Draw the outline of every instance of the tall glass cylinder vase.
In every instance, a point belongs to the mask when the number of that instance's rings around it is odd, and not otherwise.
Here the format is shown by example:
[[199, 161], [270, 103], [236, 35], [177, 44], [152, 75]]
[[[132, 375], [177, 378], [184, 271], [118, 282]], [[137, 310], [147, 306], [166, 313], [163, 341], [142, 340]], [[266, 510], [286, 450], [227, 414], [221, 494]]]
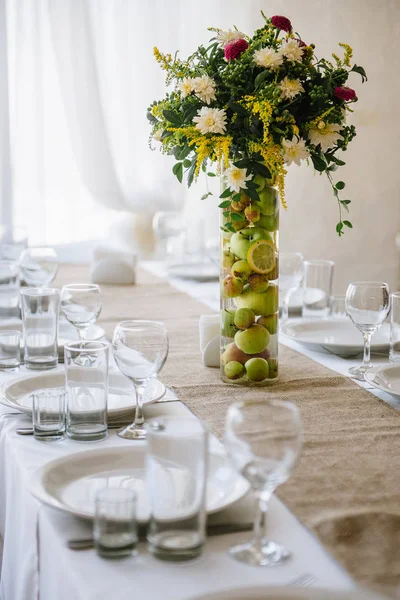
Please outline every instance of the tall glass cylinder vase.
[[[279, 310], [278, 287], [278, 267], [279, 194], [272, 181], [258, 175], [252, 180], [257, 186], [259, 200], [253, 200], [245, 194], [234, 194], [229, 198], [224, 198], [221, 213], [221, 261], [220, 278], [221, 290], [220, 294], [221, 322], [221, 377], [224, 382], [250, 386], [265, 386], [277, 380], [278, 374], [278, 326]], [[222, 192], [228, 187], [223, 175], [221, 175]]]

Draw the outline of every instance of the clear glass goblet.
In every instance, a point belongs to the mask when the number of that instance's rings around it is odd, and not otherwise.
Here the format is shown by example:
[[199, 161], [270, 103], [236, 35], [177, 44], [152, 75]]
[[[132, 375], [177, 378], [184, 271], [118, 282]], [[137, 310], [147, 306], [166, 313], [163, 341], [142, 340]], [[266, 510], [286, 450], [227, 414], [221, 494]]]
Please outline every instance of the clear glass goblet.
[[281, 253], [279, 259], [279, 289], [281, 296], [281, 304], [282, 310], [281, 319], [281, 323], [283, 323], [288, 319], [289, 313], [289, 303], [292, 295], [300, 286], [304, 272], [304, 260], [302, 254], [297, 252], [293, 253]]
[[128, 320], [118, 324], [115, 329], [112, 344], [114, 358], [120, 370], [134, 385], [136, 397], [135, 417], [133, 423], [117, 432], [120, 437], [127, 439], [145, 439], [147, 433], [144, 427], [143, 402], [144, 391], [149, 382], [156, 377], [163, 367], [167, 358], [169, 346], [167, 330], [162, 322], [146, 320]]
[[56, 251], [52, 248], [48, 247], [38, 247], [36, 248], [29, 248], [24, 251], [21, 256], [19, 265], [22, 279], [30, 286], [37, 287], [47, 287], [55, 279], [58, 269], [58, 259]]
[[364, 355], [362, 365], [350, 368], [349, 372], [356, 380], [365, 381], [365, 373], [373, 366], [370, 359], [370, 353], [371, 337], [383, 323], [388, 315], [390, 310], [390, 296], [388, 283], [382, 282], [371, 282], [366, 281], [350, 283], [347, 290], [345, 304], [347, 313], [353, 322], [363, 335], [364, 339]]
[[230, 548], [229, 554], [239, 561], [256, 566], [271, 566], [281, 563], [289, 558], [290, 552], [282, 546], [268, 539], [267, 534], [267, 521], [268, 503], [275, 489], [289, 478], [300, 454], [303, 440], [302, 425], [298, 409], [293, 403], [274, 399], [267, 401], [250, 401], [233, 404], [228, 410], [226, 422], [224, 443], [229, 458], [236, 470], [248, 480], [259, 503], [257, 514], [254, 523], [254, 535], [251, 541]]
[[100, 288], [97, 284], [68, 284], [63, 287], [61, 291], [61, 310], [66, 319], [77, 329], [80, 341], [86, 340], [88, 330], [91, 325], [95, 323], [102, 309], [102, 298]]

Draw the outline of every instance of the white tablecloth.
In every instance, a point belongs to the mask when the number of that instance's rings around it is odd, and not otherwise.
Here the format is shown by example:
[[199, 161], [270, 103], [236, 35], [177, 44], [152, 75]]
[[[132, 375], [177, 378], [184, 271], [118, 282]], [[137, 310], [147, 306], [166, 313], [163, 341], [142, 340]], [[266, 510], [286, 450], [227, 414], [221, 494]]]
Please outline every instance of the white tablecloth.
[[[93, 550], [74, 552], [66, 549], [66, 540], [85, 535], [91, 530], [86, 523], [42, 506], [28, 493], [29, 481], [35, 470], [48, 461], [66, 454], [93, 449], [93, 444], [82, 444], [68, 440], [48, 444], [37, 442], [31, 437], [20, 437], [15, 432], [16, 426], [29, 424], [24, 416], [0, 416], [0, 532], [4, 542], [0, 587], [0, 600], [77, 600], [128, 599], [154, 600], [161, 597], [165, 600], [188, 600], [195, 595], [209, 591], [253, 584], [286, 584], [306, 572], [315, 575], [317, 584], [321, 587], [347, 589], [354, 585], [350, 578], [327, 554], [318, 542], [275, 497], [271, 503], [270, 535], [293, 550], [293, 557], [285, 566], [273, 569], [259, 569], [237, 563], [225, 553], [231, 544], [248, 539], [249, 533], [234, 534], [209, 538], [203, 557], [190, 563], [176, 565], [158, 561], [147, 554], [144, 544], [140, 544], [140, 556], [116, 562], [99, 558]], [[218, 286], [211, 284], [200, 286], [180, 282], [179, 287], [214, 307]], [[352, 362], [331, 355], [305, 351], [307, 355], [338, 372], [345, 373]], [[214, 518], [219, 521], [248, 521], [250, 513], [249, 501], [245, 501]], [[146, 407], [148, 417], [163, 412], [169, 414], [192, 414], [179, 402], [167, 402]], [[113, 430], [108, 439], [97, 447], [129, 445], [133, 443], [120, 439]], [[303, 351], [299, 345], [290, 343], [296, 350]], [[381, 394], [384, 399], [393, 402], [387, 394]], [[1, 374], [0, 382], [11, 375]], [[8, 410], [0, 407], [0, 414]]]

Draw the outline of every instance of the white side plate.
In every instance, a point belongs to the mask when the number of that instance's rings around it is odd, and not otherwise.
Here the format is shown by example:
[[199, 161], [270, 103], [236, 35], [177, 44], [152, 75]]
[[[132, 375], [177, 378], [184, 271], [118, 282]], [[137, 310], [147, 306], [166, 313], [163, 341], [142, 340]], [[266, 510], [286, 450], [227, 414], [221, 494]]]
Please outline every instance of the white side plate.
[[[138, 496], [137, 516], [140, 522], [147, 522], [149, 515], [149, 507], [145, 483], [145, 465], [146, 443], [136, 442], [128, 446], [121, 446], [76, 453], [50, 462], [34, 474], [30, 484], [30, 492], [44, 504], [79, 517], [93, 519], [95, 507], [94, 501], [97, 491], [106, 487], [121, 487], [134, 489]], [[236, 474], [228, 464], [223, 453], [209, 452], [209, 472], [207, 490], [207, 513], [216, 512], [234, 503], [247, 493], [249, 486], [248, 482]], [[189, 475], [174, 466], [168, 472], [168, 491], [175, 490], [177, 506], [184, 506], [187, 484], [182, 485], [182, 479]]]
[[400, 397], [400, 363], [393, 363], [372, 368], [365, 373], [365, 378], [373, 387], [386, 392], [398, 398]]
[[[342, 356], [353, 356], [363, 352], [363, 338], [361, 333], [349, 319], [335, 319], [331, 318], [321, 319], [296, 319], [283, 324], [282, 331], [286, 336], [312, 350], [319, 351], [325, 351]], [[384, 353], [389, 351], [390, 335], [390, 326], [387, 322], [372, 336], [371, 352]]]
[[[24, 413], [30, 416], [32, 415], [32, 394], [35, 390], [65, 386], [65, 371], [52, 371], [33, 376], [23, 377], [5, 382], [0, 389], [0, 402], [8, 407], [19, 410]], [[135, 397], [133, 386], [125, 376], [118, 372], [109, 372], [108, 413], [109, 417], [119, 417], [132, 410], [135, 404]], [[154, 403], [159, 400], [165, 395], [166, 389], [163, 383], [157, 380], [153, 380], [149, 384], [146, 389], [144, 396], [144, 404]]]
[[219, 269], [217, 265], [210, 263], [201, 263], [197, 264], [187, 263], [185, 264], [179, 264], [168, 266], [168, 275], [175, 278], [194, 280], [200, 282], [202, 282], [218, 280], [219, 276]]

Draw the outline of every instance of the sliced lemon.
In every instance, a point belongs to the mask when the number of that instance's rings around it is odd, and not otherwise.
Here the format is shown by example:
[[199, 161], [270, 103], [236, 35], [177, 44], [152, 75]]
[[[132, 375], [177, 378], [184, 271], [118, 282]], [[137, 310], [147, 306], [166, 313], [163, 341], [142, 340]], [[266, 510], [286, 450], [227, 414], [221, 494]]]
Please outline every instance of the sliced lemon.
[[275, 268], [275, 247], [272, 241], [264, 240], [259, 240], [252, 244], [249, 249], [247, 255], [247, 261], [253, 271], [262, 274], [268, 274]]

